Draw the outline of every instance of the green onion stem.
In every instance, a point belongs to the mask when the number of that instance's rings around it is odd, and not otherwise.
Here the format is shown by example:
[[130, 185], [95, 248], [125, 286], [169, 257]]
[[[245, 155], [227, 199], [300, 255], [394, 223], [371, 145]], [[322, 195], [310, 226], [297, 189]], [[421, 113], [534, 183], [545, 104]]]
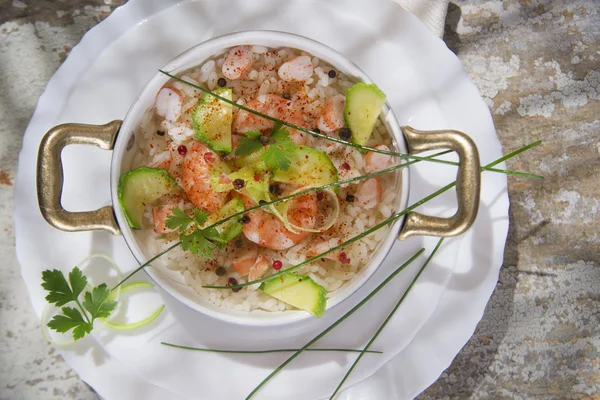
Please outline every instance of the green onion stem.
[[[444, 239], [440, 238], [437, 244], [431, 253], [409, 285], [400, 299], [384, 321], [363, 349], [364, 352], [368, 351], [370, 347], [380, 334], [389, 322], [408, 294], [425, 269], [439, 249]], [[362, 352], [353, 363], [335, 390], [329, 399], [332, 400], [339, 391], [358, 363], [364, 354]]]
[[[215, 353], [238, 354], [267, 354], [271, 353], [294, 352], [298, 351], [300, 349], [281, 349], [259, 350], [232, 350], [214, 349], [193, 347], [178, 345], [166, 342], [160, 342], [163, 345], [180, 349], [204, 352]], [[304, 350], [315, 352], [332, 352], [361, 353], [383, 354], [381, 351], [349, 349], [343, 348], [310, 348]]]
[[380, 284], [355, 306], [327, 328], [312, 339], [280, 365], [270, 374], [256, 387], [252, 391], [246, 398], [246, 400], [250, 399], [263, 386], [275, 375], [304, 351], [336, 327], [353, 314], [365, 304], [373, 297], [394, 278], [409, 265], [423, 253], [426, 249], [422, 248], [409, 259], [392, 273]]
[[114, 286], [111, 290], [112, 291], [113, 291], [123, 284], [123, 283], [129, 279], [139, 271], [150, 264], [157, 259], [171, 250], [181, 245], [181, 241], [179, 241], [174, 244], [168, 248], [159, 253], [147, 261], [139, 267], [132, 272], [126, 277]]
[[[261, 117], [268, 120], [311, 135], [316, 137], [359, 149], [364, 151], [368, 151], [398, 157], [405, 159], [410, 159], [420, 161], [426, 161], [458, 166], [458, 162], [437, 159], [429, 157], [424, 157], [401, 153], [387, 150], [383, 150], [361, 145], [340, 139], [307, 129], [303, 127], [287, 122], [260, 112], [240, 104], [228, 99], [200, 86], [194, 84], [163, 70], [158, 71], [174, 80], [195, 88], [228, 104]], [[539, 176], [516, 171], [510, 171], [494, 169], [491, 172], [496, 172], [519, 176], [526, 176], [544, 179]]]

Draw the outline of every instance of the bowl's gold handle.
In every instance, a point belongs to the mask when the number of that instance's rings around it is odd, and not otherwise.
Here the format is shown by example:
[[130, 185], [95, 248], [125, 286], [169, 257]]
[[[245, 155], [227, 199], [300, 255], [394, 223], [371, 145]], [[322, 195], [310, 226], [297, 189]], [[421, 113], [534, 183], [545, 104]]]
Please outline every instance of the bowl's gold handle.
[[48, 131], [41, 142], [38, 154], [37, 167], [37, 193], [40, 210], [47, 223], [61, 230], [69, 231], [105, 230], [114, 235], [120, 235], [120, 231], [111, 206], [106, 206], [93, 211], [79, 212], [69, 212], [62, 207], [61, 200], [63, 185], [63, 168], [61, 158], [61, 153], [64, 147], [73, 144], [83, 144], [94, 145], [106, 150], [112, 150], [121, 125], [122, 121], [116, 120], [104, 125], [66, 124], [56, 126]]
[[432, 131], [421, 131], [405, 125], [402, 129], [408, 145], [408, 149], [410, 154], [437, 149], [449, 149], [458, 153], [460, 165], [457, 174], [456, 186], [458, 205], [458, 209], [455, 215], [449, 218], [434, 217], [414, 212], [407, 214], [404, 225], [397, 237], [401, 240], [414, 236], [430, 236], [447, 237], [459, 235], [469, 229], [475, 220], [479, 206], [481, 179], [480, 163], [477, 147], [471, 138], [462, 132], [452, 130]]

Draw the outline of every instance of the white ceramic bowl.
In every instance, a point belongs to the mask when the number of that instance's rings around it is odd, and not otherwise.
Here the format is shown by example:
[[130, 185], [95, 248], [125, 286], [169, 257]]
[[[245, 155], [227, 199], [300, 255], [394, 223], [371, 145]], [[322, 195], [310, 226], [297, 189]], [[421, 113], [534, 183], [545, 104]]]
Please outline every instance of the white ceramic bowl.
[[[343, 73], [365, 82], [372, 82], [370, 78], [354, 64], [338, 52], [320, 43], [302, 36], [282, 32], [268, 31], [247, 31], [218, 37], [199, 44], [180, 55], [167, 64], [163, 70], [176, 74], [202, 64], [206, 59], [225, 52], [229, 48], [239, 45], [259, 45], [276, 48], [281, 47], [290, 47], [303, 50], [330, 64]], [[113, 152], [111, 170], [111, 192], [117, 221], [123, 235], [131, 251], [141, 264], [153, 256], [144, 250], [129, 227], [122, 209], [118, 206], [117, 193], [119, 177], [130, 169], [134, 150], [127, 151], [127, 145], [131, 135], [138, 131], [139, 124], [144, 113], [153, 106], [156, 94], [170, 78], [158, 72], [143, 89], [124, 118]], [[215, 306], [201, 297], [190, 287], [185, 285], [179, 272], [169, 271], [161, 261], [153, 262], [153, 267], [145, 269], [151, 278], [168, 293], [194, 310], [228, 322], [249, 325], [278, 325], [315, 317], [303, 311], [294, 311], [272, 312], [262, 311], [242, 312]], [[401, 218], [392, 225], [390, 234], [381, 243], [369, 263], [360, 270], [356, 277], [328, 296], [327, 309], [340, 303], [358, 289], [373, 273], [381, 263], [394, 243], [402, 223]], [[395, 148], [401, 152], [406, 152], [406, 147], [399, 124], [387, 103], [382, 114], [389, 132], [393, 135]], [[397, 172], [400, 195], [395, 200], [395, 210], [404, 209], [408, 200], [408, 167]]]

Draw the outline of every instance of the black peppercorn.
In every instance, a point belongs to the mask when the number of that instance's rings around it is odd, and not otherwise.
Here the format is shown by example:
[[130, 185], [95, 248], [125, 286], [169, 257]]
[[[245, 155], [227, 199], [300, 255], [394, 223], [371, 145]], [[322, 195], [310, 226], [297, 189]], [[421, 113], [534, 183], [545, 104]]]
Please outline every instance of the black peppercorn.
[[331, 78], [335, 78], [337, 75], [337, 74], [335, 70], [331, 70], [328, 72], [328, 76]]
[[222, 276], [226, 275], [227, 272], [225, 268], [221, 266], [215, 270], [216, 275], [218, 276]]
[[164, 136], [165, 134], [165, 132], [161, 130], [157, 130], [156, 133], [158, 136]]
[[[228, 280], [228, 286], [233, 286], [238, 285], [238, 281], [235, 278], [231, 277]], [[234, 292], [238, 292], [242, 289], [240, 288], [232, 288], [232, 291]]]
[[236, 179], [233, 181], [233, 185], [234, 189], [238, 190], [242, 189], [245, 185], [245, 181], [242, 179]]
[[219, 87], [225, 87], [227, 83], [226, 79], [221, 77], [221, 78], [218, 79], [217, 83]]
[[354, 202], [355, 198], [354, 195], [348, 194], [346, 197], [346, 201], [349, 202]]
[[290, 93], [286, 92], [282, 94], [282, 97], [287, 100], [290, 100], [291, 98], [291, 97]]
[[249, 216], [245, 215], [244, 215], [241, 220], [242, 223], [245, 224], [249, 223], [251, 219], [250, 218]]
[[268, 144], [269, 140], [270, 139], [266, 136], [260, 136], [259, 140], [261, 144], [265, 145]]
[[278, 195], [282, 192], [281, 191], [280, 187], [276, 184], [273, 184], [269, 186], [269, 191], [271, 194]]
[[339, 134], [340, 138], [347, 141], [348, 140], [351, 138], [352, 134], [351, 130], [348, 128], [345, 127], [340, 129]]

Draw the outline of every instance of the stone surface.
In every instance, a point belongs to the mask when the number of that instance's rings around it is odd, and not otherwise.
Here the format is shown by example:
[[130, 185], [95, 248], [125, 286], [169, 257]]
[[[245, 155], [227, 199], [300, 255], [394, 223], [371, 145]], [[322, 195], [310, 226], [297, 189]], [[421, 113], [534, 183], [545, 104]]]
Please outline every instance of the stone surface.
[[[563, 1], [538, 0], [488, 1], [469, 0], [451, 2], [445, 33], [446, 44], [457, 54], [489, 106], [506, 153], [529, 142], [542, 138], [545, 144], [508, 163], [509, 168], [545, 175], [545, 181], [510, 178], [510, 230], [499, 284], [473, 337], [438, 381], [418, 397], [422, 399], [600, 399], [600, 238], [600, 224], [596, 221], [600, 206], [600, 4], [597, 0]], [[42, 339], [22, 281], [14, 250], [14, 228], [12, 220], [12, 193], [21, 138], [45, 84], [83, 34], [109, 14], [122, 0], [0, 0], [0, 122], [0, 260], [0, 399], [96, 399], [94, 393], [72, 372], [55, 350]]]

